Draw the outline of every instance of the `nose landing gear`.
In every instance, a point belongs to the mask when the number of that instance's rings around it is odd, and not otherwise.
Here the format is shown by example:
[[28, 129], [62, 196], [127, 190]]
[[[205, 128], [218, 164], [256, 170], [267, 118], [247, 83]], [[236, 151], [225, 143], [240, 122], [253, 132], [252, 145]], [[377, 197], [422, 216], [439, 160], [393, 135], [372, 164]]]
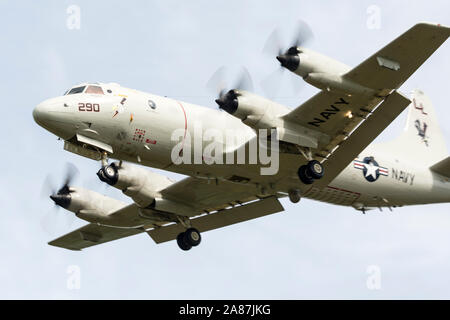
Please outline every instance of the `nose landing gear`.
[[177, 243], [180, 248], [181, 249], [185, 251], [189, 250], [193, 247], [199, 245], [201, 241], [201, 237], [200, 233], [197, 229], [193, 228], [189, 228], [184, 232], [180, 233], [177, 237]]
[[110, 185], [112, 186], [116, 184], [118, 180], [118, 169], [115, 163], [110, 164], [112, 165], [103, 166], [97, 173], [97, 175], [101, 181], [105, 182]]

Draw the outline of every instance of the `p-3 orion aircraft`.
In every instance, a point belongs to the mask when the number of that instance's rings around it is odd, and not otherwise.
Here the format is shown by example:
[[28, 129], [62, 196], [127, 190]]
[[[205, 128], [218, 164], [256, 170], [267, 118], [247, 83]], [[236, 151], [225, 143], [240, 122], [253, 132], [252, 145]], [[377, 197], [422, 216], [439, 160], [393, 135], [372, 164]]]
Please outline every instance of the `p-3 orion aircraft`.
[[[307, 101], [292, 109], [240, 88], [222, 92], [216, 102], [225, 112], [126, 88], [114, 83], [86, 83], [74, 86], [61, 96], [45, 100], [34, 108], [33, 117], [38, 124], [63, 140], [65, 150], [101, 162], [101, 167], [97, 174], [101, 181], [120, 190], [132, 200], [131, 205], [68, 183], [49, 197], [58, 205], [90, 223], [48, 243], [53, 246], [77, 250], [145, 232], [157, 243], [176, 240], [181, 249], [188, 250], [200, 243], [203, 232], [283, 211], [279, 198], [287, 197], [296, 204], [302, 197], [354, 208], [363, 212], [373, 208], [392, 208], [409, 205], [450, 202], [450, 160], [434, 109], [428, 97], [420, 90], [413, 91], [410, 99], [397, 90], [450, 36], [450, 28], [437, 24], [419, 23], [354, 68], [299, 45], [294, 45], [276, 57], [281, 65], [321, 90]], [[407, 125], [401, 136], [390, 142], [372, 145], [372, 141], [409, 105]], [[265, 151], [277, 156], [277, 169], [269, 174], [262, 174], [269, 164], [251, 160], [251, 144], [265, 135], [270, 142]], [[246, 138], [232, 148], [223, 140], [204, 136], [207, 130], [222, 133], [231, 130]], [[205, 149], [214, 141], [213, 161], [201, 153], [199, 162], [177, 161], [188, 154], [188, 161], [195, 154], [188, 149], [193, 146]], [[181, 181], [174, 181], [143, 166], [156, 168], [186, 175]], [[217, 160], [234, 158], [241, 150], [246, 161], [231, 163]], [[201, 136], [200, 143], [188, 141], [193, 136]], [[174, 132], [182, 133], [174, 139]], [[258, 152], [264, 148], [257, 145]]]

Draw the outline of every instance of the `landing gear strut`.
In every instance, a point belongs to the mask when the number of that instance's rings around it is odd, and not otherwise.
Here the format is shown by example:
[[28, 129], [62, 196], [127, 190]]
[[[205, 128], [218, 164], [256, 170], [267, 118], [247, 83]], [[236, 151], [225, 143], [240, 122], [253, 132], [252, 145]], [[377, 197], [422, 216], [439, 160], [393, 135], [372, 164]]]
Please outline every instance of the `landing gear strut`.
[[180, 233], [177, 237], [177, 243], [180, 248], [185, 251], [189, 250], [193, 247], [199, 245], [201, 241], [201, 237], [200, 233], [197, 229], [193, 228], [189, 228], [184, 232]]
[[305, 184], [311, 184], [316, 180], [320, 179], [323, 175], [324, 173], [324, 169], [321, 163], [316, 160], [310, 160], [306, 165], [302, 165], [298, 170], [298, 175], [301, 181]]

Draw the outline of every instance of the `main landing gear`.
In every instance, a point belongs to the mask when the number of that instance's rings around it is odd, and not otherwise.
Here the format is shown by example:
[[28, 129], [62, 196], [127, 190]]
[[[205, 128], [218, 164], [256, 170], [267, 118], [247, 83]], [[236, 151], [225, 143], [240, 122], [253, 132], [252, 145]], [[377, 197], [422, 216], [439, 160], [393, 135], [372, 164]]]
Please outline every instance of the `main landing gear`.
[[311, 184], [316, 180], [321, 179], [324, 174], [324, 169], [322, 165], [319, 161], [315, 160], [310, 160], [306, 165], [302, 165], [298, 170], [298, 175], [301, 181], [305, 184]]
[[184, 232], [180, 233], [177, 237], [177, 243], [180, 248], [185, 251], [189, 250], [193, 247], [199, 245], [201, 241], [201, 237], [200, 233], [197, 229], [193, 228], [189, 228]]

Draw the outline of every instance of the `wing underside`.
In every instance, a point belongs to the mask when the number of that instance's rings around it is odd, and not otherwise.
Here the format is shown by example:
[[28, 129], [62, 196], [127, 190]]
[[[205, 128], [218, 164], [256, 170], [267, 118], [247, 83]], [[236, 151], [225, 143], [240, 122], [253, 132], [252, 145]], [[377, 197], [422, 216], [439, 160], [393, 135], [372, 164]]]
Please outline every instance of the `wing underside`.
[[[196, 213], [190, 220], [192, 226], [203, 232], [219, 228], [282, 211], [284, 210], [277, 197], [269, 195], [262, 197], [255, 194], [254, 187], [242, 187], [229, 182], [209, 183], [205, 180], [188, 177], [166, 188], [162, 193], [168, 199], [177, 199], [181, 203], [185, 204], [190, 202]], [[155, 224], [153, 220], [136, 228], [119, 228], [91, 223], [54, 240], [48, 244], [72, 250], [78, 250], [141, 233], [147, 232], [155, 242], [159, 243], [175, 239], [176, 235], [184, 230], [183, 226], [173, 221], [161, 221]], [[122, 220], [132, 220], [139, 216], [139, 209], [136, 204], [131, 204], [112, 213]], [[146, 210], [146, 217], [152, 220], [152, 214], [159, 219], [161, 212]]]

